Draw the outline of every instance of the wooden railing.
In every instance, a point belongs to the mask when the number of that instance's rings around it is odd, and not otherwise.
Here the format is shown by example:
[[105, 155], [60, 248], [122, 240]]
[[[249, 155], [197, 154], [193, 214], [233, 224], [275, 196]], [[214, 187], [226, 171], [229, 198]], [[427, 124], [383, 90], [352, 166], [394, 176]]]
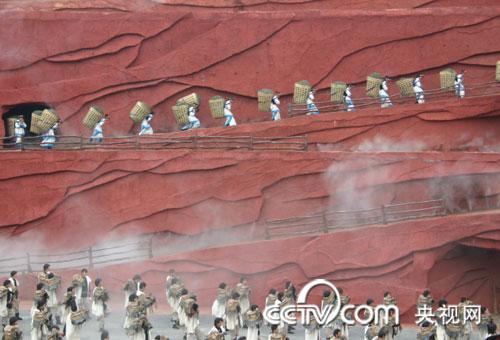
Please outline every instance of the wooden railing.
[[[466, 94], [465, 98], [483, 97], [500, 94], [500, 82], [489, 82], [485, 83], [473, 84], [465, 87]], [[424, 91], [425, 101], [433, 100], [457, 98], [454, 91], [444, 91], [440, 89], [429, 89], [429, 90]], [[352, 97], [353, 99], [356, 110], [380, 107], [381, 105], [380, 98], [365, 97], [359, 98]], [[317, 101], [315, 103], [320, 113], [335, 112], [347, 111], [343, 103], [334, 103], [330, 101]], [[294, 104], [290, 103], [288, 106], [288, 116], [292, 117], [294, 116], [305, 115], [309, 112], [306, 104]], [[411, 104], [415, 104], [415, 97], [402, 97], [399, 95], [390, 97], [391, 101], [394, 106], [398, 105]]]
[[91, 268], [114, 264], [137, 261], [153, 258], [152, 238], [142, 240], [104, 247], [92, 247], [79, 251], [66, 253], [52, 254], [40, 254], [28, 253], [24, 256], [5, 258], [0, 258], [0, 274], [6, 274], [13, 270], [20, 272], [27, 273], [41, 271], [43, 264], [49, 263], [53, 269], [76, 268]]
[[416, 202], [409, 202], [400, 204], [384, 205], [378, 208], [358, 210], [332, 211], [327, 211], [323, 213], [277, 220], [272, 220], [266, 221], [266, 238], [270, 238], [284, 236], [294, 236], [303, 234], [326, 233], [335, 229], [373, 224], [385, 224], [404, 220], [408, 220], [429, 217], [442, 216], [446, 215], [445, 201], [440, 200], [432, 200]]
[[[308, 147], [307, 135], [288, 137], [268, 138], [249, 136], [201, 136], [179, 137], [170, 137], [158, 135], [150, 135], [146, 136], [129, 136], [104, 138], [103, 143], [91, 143], [89, 139], [81, 136], [57, 136], [57, 140], [54, 144], [54, 149], [63, 150], [110, 149], [141, 149], [152, 150], [175, 149], [197, 149], [250, 150], [274, 150], [297, 151], [306, 151]], [[24, 137], [22, 145], [16, 146], [14, 137], [8, 137], [0, 139], [1, 145], [4, 149], [12, 149], [17, 147], [23, 150], [41, 149], [41, 136]]]

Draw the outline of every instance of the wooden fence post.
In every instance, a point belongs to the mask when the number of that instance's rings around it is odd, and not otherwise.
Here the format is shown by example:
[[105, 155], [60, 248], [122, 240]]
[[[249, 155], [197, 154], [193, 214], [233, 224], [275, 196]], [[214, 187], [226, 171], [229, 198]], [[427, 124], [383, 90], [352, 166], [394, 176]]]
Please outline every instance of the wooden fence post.
[[27, 270], [30, 274], [32, 271], [32, 270], [30, 258], [30, 254], [29, 253], [25, 254], [27, 255]]
[[385, 207], [383, 204], [381, 208], [382, 216], [382, 220], [383, 224], [387, 224], [386, 212]]
[[324, 229], [324, 233], [328, 233], [329, 230], [328, 227], [326, 215], [326, 213], [325, 211], [322, 215]]
[[304, 137], [304, 151], [308, 151], [308, 143], [307, 134], [305, 134]]
[[89, 269], [92, 269], [93, 267], [93, 256], [92, 247], [90, 246], [88, 250], [89, 262]]
[[253, 150], [253, 146], [254, 142], [253, 140], [254, 138], [252, 134], [250, 137], [250, 150]]
[[149, 239], [148, 244], [149, 257], [150, 259], [153, 258], [153, 238], [152, 235]]
[[83, 136], [80, 136], [80, 149], [83, 149]]
[[193, 145], [193, 149], [197, 149], [198, 140], [197, 139], [197, 135], [195, 135], [192, 137]]

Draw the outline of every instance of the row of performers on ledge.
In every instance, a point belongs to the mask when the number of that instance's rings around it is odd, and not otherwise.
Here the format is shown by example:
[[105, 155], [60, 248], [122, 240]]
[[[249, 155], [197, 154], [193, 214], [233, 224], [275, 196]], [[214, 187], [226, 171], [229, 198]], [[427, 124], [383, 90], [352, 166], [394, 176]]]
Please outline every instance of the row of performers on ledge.
[[[384, 77], [379, 89], [379, 95], [382, 109], [392, 106], [388, 90], [389, 77]], [[95, 125], [89, 142], [98, 143], [102, 142], [104, 137], [103, 128], [106, 121], [109, 120], [109, 115], [106, 115]], [[416, 103], [420, 104], [425, 103], [425, 97], [422, 82], [423, 75], [419, 74], [413, 79], [413, 88], [416, 98]], [[59, 121], [43, 135], [41, 146], [48, 149], [52, 149], [56, 140], [55, 130], [59, 127], [60, 123]], [[201, 127], [201, 122], [196, 116], [196, 109], [193, 105], [188, 108], [188, 124], [180, 129], [185, 130], [195, 129]], [[224, 105], [225, 127], [238, 125], [231, 108], [232, 104], [232, 99], [226, 99]], [[274, 95], [270, 103], [271, 119], [274, 121], [281, 120], [279, 95]], [[355, 107], [351, 90], [353, 85], [348, 85], [343, 94], [343, 100], [346, 110], [350, 112], [355, 111]], [[150, 135], [154, 133], [151, 123], [154, 117], [154, 113], [150, 113], [142, 121], [139, 135]], [[462, 98], [465, 96], [464, 77], [464, 70], [455, 76], [455, 90], [457, 97]], [[20, 115], [15, 123], [16, 144], [20, 144], [25, 134], [26, 124]], [[315, 90], [311, 90], [306, 100], [308, 115], [316, 115], [320, 113], [314, 102], [315, 98], [314, 94]]]

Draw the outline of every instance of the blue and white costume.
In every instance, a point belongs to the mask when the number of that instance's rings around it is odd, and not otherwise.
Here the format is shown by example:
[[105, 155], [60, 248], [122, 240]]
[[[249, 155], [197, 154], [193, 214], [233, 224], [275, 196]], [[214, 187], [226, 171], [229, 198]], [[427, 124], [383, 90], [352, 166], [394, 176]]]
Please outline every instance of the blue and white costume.
[[102, 118], [96, 125], [94, 128], [91, 138], [90, 137], [90, 142], [96, 142], [98, 143], [102, 142], [103, 138], [103, 126], [106, 120], [106, 118]]
[[54, 146], [55, 141], [56, 143], [55, 131], [58, 127], [58, 123], [56, 123], [53, 127], [48, 130], [42, 137], [43, 137], [42, 141], [40, 145], [43, 148], [48, 149], [52, 149]]
[[277, 95], [274, 95], [272, 99], [270, 104], [270, 108], [272, 115], [272, 120], [274, 121], [281, 120], [280, 111], [279, 107], [280, 103], [279, 99]]
[[355, 111], [355, 107], [353, 102], [352, 99], [351, 87], [349, 85], [345, 90], [343, 94], [344, 103], [347, 111], [350, 112]]
[[379, 96], [381, 101], [381, 107], [384, 108], [391, 107], [392, 105], [388, 92], [387, 80], [385, 79], [384, 79], [380, 86], [379, 92]]
[[413, 90], [415, 93], [416, 99], [416, 103], [421, 104], [425, 103], [424, 94], [424, 92], [422, 88], [421, 80], [421, 76], [419, 74], [413, 81]]
[[15, 131], [16, 141], [16, 145], [20, 145], [22, 142], [22, 140], [25, 135], [25, 130], [27, 127], [26, 123], [22, 120], [18, 118], [15, 122]]
[[307, 115], [316, 115], [321, 114], [314, 103], [314, 98], [315, 100], [314, 94], [315, 93], [311, 90], [306, 100], [307, 107], [308, 111]]
[[463, 82], [464, 78], [464, 74], [463, 72], [456, 75], [454, 83], [455, 87], [455, 92], [458, 98], [464, 98], [465, 94], [465, 90]]
[[201, 125], [200, 121], [196, 116], [196, 111], [194, 107], [190, 106], [188, 110], [188, 115], [189, 129], [195, 129], [200, 127]]
[[139, 135], [150, 135], [154, 133], [153, 130], [153, 129], [150, 123], [154, 116], [153, 114], [148, 114], [143, 120], [141, 124], [141, 130], [139, 133]]
[[226, 127], [229, 126], [236, 126], [237, 124], [233, 114], [231, 111], [231, 99], [230, 101], [229, 99], [225, 101], [224, 108], [224, 116], [226, 119], [224, 126]]

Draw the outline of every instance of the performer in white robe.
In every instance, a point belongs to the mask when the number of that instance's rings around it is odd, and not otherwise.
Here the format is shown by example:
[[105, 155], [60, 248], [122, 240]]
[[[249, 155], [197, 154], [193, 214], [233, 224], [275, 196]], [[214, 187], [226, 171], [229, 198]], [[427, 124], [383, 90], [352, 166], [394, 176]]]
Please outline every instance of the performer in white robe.
[[193, 303], [190, 309], [186, 314], [185, 322], [186, 330], [186, 340], [203, 340], [204, 338], [199, 326], [199, 315], [198, 304]]
[[8, 325], [3, 328], [3, 335], [2, 340], [22, 340], [23, 338], [22, 330], [20, 328], [18, 324], [19, 318], [15, 316], [9, 318], [9, 322]]
[[141, 127], [141, 131], [140, 129], [139, 135], [151, 135], [154, 133], [151, 125], [151, 121], [154, 117], [154, 113], [150, 113], [142, 120]]
[[[480, 337], [481, 340], [483, 340], [487, 337], [488, 333], [488, 325], [492, 323], [493, 319], [491, 314], [488, 309], [484, 306], [481, 306], [480, 310], [481, 314], [481, 320], [478, 326], [478, 330]], [[439, 339], [437, 340], [441, 340], [443, 339]]]
[[27, 126], [22, 115], [19, 115], [15, 122], [15, 129], [16, 143], [16, 147], [21, 147], [23, 139], [25, 135], [25, 130]]
[[178, 323], [180, 327], [180, 328], [184, 330], [185, 333], [186, 329], [186, 314], [184, 308], [184, 301], [190, 298], [190, 294], [187, 289], [183, 288], [179, 294], [179, 298], [176, 302], [176, 309], [178, 317]]
[[281, 120], [280, 112], [280, 108], [279, 107], [280, 103], [278, 95], [274, 95], [271, 100], [270, 107], [270, 108], [272, 115], [272, 121], [276, 121]]
[[212, 316], [216, 317], [223, 318], [225, 314], [226, 303], [228, 298], [228, 293], [227, 284], [223, 282], [219, 284], [219, 286], [217, 290], [217, 296], [212, 305]]
[[271, 324], [271, 332], [268, 336], [268, 340], [285, 340], [286, 338], [286, 336], [281, 333], [278, 325], [273, 324], [272, 326]]
[[465, 88], [463, 83], [464, 79], [464, 70], [462, 70], [461, 73], [456, 74], [454, 82], [456, 96], [460, 98], [464, 98], [465, 94]]
[[224, 105], [224, 117], [226, 118], [224, 126], [226, 127], [229, 126], [236, 126], [237, 124], [233, 114], [231, 110], [232, 104], [232, 100], [230, 99], [226, 99]]
[[241, 308], [239, 302], [240, 295], [236, 292], [234, 292], [231, 297], [227, 302], [226, 307], [225, 323], [226, 329], [231, 340], [238, 337], [240, 325], [240, 316]]
[[224, 340], [224, 335], [226, 331], [224, 327], [224, 323], [223, 318], [216, 317], [214, 320], [214, 325], [208, 333], [208, 340]]
[[126, 315], [124, 324], [124, 328], [126, 332], [127, 336], [129, 340], [146, 340], [146, 334], [148, 334], [150, 340], [151, 338], [149, 329], [143, 329], [145, 312], [138, 302], [138, 296], [134, 293], [129, 296], [129, 302], [126, 309]]
[[108, 298], [107, 292], [104, 288], [102, 284], [102, 280], [98, 278], [95, 282], [96, 287], [94, 289], [92, 293], [93, 300], [92, 305], [92, 314], [96, 317], [98, 324], [100, 333], [104, 330], [105, 326], [105, 315], [107, 307], [106, 304]]
[[37, 302], [36, 307], [32, 308], [31, 313], [31, 330], [30, 334], [31, 340], [45, 340], [49, 332], [47, 327], [48, 321], [48, 313], [46, 305], [44, 299]]
[[[323, 293], [323, 298], [321, 302], [321, 310], [324, 312], [328, 305], [333, 305], [334, 298], [332, 292], [325, 290]], [[332, 339], [334, 336], [335, 325], [334, 321], [331, 322], [323, 326], [323, 333], [324, 337], [328, 340]]]
[[304, 325], [305, 331], [305, 340], [319, 340], [319, 334], [320, 334], [319, 330], [319, 326], [315, 319], [311, 318], [310, 323], [306, 325]]
[[241, 325], [245, 325], [245, 320], [244, 316], [247, 311], [249, 310], [250, 306], [250, 299], [249, 301], [251, 290], [249, 286], [248, 287], [248, 282], [246, 278], [242, 277], [241, 279], [240, 277], [240, 281], [236, 286], [236, 290], [240, 296], [239, 298], [240, 310], [240, 323]]
[[10, 307], [9, 309], [9, 304], [11, 304], [13, 297], [13, 295], [10, 289], [12, 285], [10, 281], [9, 280], [5, 280], [0, 288], [0, 315], [2, 327], [2, 329], [9, 324], [9, 317], [10, 317], [9, 313]]
[[195, 129], [200, 128], [201, 124], [199, 119], [196, 116], [196, 109], [192, 106], [190, 106], [188, 110], [188, 115], [189, 129]]
[[343, 94], [343, 98], [345, 107], [348, 112], [352, 112], [355, 111], [355, 107], [352, 98], [352, 94], [351, 89], [352, 87], [349, 83], [346, 88]]
[[[280, 318], [280, 323], [278, 327], [278, 332], [284, 336], [286, 337], [286, 336], [288, 332], [288, 324], [285, 323], [284, 320]], [[286, 305], [283, 303], [284, 299], [284, 295], [282, 291], [277, 294], [277, 298], [275, 302], [275, 305], [280, 307], [280, 309]]]
[[380, 85], [379, 94], [380, 99], [381, 103], [381, 108], [385, 108], [393, 106], [392, 105], [392, 103], [390, 99], [388, 91], [388, 87], [387, 83], [388, 79], [387, 77], [384, 77], [384, 79]]
[[46, 133], [42, 135], [42, 141], [40, 145], [42, 148], [46, 149], [50, 149], [54, 148], [56, 140], [55, 131], [58, 127], [60, 123], [56, 123], [54, 126], [49, 129]]
[[413, 90], [415, 94], [416, 98], [416, 103], [421, 104], [425, 103], [424, 93], [421, 80], [422, 80], [423, 75], [420, 74], [415, 77], [413, 81]]
[[315, 97], [314, 95], [314, 91], [315, 90], [311, 89], [306, 100], [307, 108], [308, 112], [307, 115], [316, 115], [320, 114], [320, 113], [316, 106], [314, 102]]
[[76, 303], [76, 299], [73, 286], [69, 287], [68, 287], [66, 292], [63, 297], [63, 300], [61, 304], [61, 309], [60, 313], [62, 322], [65, 324], [68, 315], [71, 311], [72, 305]]
[[105, 123], [109, 118], [108, 114], [107, 116], [106, 114], [96, 125], [93, 130], [90, 140], [91, 144], [92, 142], [101, 143], [103, 140], [103, 126]]
[[78, 312], [78, 307], [77, 309], [76, 301], [72, 306], [71, 310], [66, 319], [66, 326], [65, 330], [67, 340], [81, 340], [81, 331], [83, 324], [84, 323], [73, 323], [72, 318], [73, 314]]
[[11, 271], [9, 279], [8, 279], [11, 283], [11, 287], [9, 290], [12, 292], [13, 296], [12, 308], [13, 316], [17, 317], [18, 321], [24, 320], [20, 317], [19, 312], [19, 300], [20, 302], [19, 293], [19, 282], [16, 277], [17, 275], [17, 271]]
[[247, 326], [247, 340], [258, 340], [259, 338], [260, 328], [262, 325], [263, 318], [262, 314], [257, 305], [254, 304], [250, 306], [249, 310], [245, 314], [245, 322]]
[[447, 340], [445, 320], [446, 318], [446, 309], [447, 301], [443, 299], [438, 302], [438, 307], [436, 311], [435, 310], [436, 330], [436, 340]]
[[90, 284], [92, 281], [88, 274], [87, 268], [86, 270], [85, 268], [81, 270], [80, 275], [81, 279], [80, 283], [76, 285], [75, 293], [77, 305], [79, 309], [84, 309], [90, 312], [90, 305], [89, 301], [90, 295]]

